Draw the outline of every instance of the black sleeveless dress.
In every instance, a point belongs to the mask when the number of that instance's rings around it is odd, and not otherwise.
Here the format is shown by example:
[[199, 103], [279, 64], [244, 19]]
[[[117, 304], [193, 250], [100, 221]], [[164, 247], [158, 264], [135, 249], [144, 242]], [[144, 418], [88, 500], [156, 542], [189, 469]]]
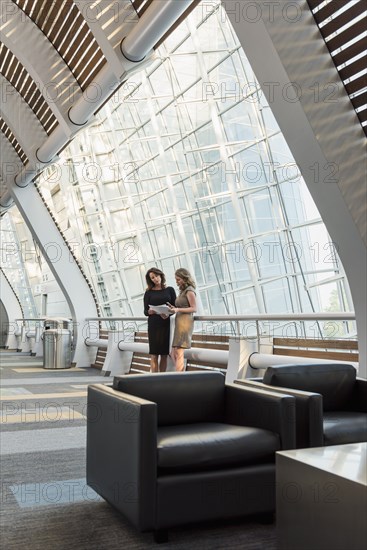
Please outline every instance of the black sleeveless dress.
[[148, 318], [148, 328], [149, 354], [154, 355], [169, 355], [170, 330], [170, 318], [164, 319], [159, 314], [150, 315], [148, 316], [149, 305], [160, 305], [168, 303], [174, 304], [176, 299], [176, 291], [171, 287], [167, 287], [160, 290], [147, 290], [144, 295], [144, 313]]

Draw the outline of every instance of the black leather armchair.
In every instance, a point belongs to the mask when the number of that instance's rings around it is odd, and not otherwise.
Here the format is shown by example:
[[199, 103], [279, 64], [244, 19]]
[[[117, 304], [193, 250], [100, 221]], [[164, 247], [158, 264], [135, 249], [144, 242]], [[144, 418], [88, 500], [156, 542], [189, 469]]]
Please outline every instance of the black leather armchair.
[[141, 531], [155, 531], [157, 541], [160, 533], [170, 527], [197, 521], [273, 512], [275, 508], [275, 451], [295, 447], [295, 402], [294, 397], [227, 384], [224, 377], [220, 372], [186, 372], [119, 376], [114, 379], [113, 387], [101, 384], [91, 385], [88, 390], [87, 453], [87, 483], [99, 494], [122, 513]]
[[283, 365], [268, 367], [262, 380], [258, 379], [236, 380], [235, 383], [249, 387], [274, 391], [294, 396], [296, 400], [296, 436], [298, 448], [361, 442], [367, 441], [367, 381], [356, 377], [356, 369], [351, 364], [323, 364], [305, 364]]

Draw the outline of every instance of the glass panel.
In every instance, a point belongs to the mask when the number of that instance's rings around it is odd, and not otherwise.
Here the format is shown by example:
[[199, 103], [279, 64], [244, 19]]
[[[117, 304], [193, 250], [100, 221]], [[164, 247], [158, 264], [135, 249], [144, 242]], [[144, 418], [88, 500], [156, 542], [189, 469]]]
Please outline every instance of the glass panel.
[[[343, 269], [310, 194], [246, 57], [219, 1], [201, 3], [158, 49], [155, 59], [148, 68], [128, 79], [98, 114], [95, 123], [80, 133], [62, 153], [62, 162], [46, 170], [37, 183], [45, 201], [68, 241], [77, 243], [75, 251], [106, 315], [134, 312], [141, 315], [145, 271], [152, 265], [161, 266], [173, 282], [175, 268], [186, 266], [197, 280], [201, 302], [205, 313], [242, 313], [300, 311], [308, 312], [331, 308], [351, 308], [349, 292]], [[54, 279], [43, 258], [23, 263], [20, 255], [5, 267], [17, 283], [25, 303], [29, 304], [34, 273]], [[19, 224], [12, 228], [15, 243], [24, 242], [34, 251], [31, 235], [22, 233]], [[90, 256], [82, 257], [87, 249]]]
[[262, 285], [262, 290], [264, 297], [266, 308], [266, 312], [269, 313], [283, 312], [286, 313], [292, 311], [291, 303], [289, 297], [289, 291], [286, 279], [281, 279]]
[[223, 114], [222, 113], [222, 118], [226, 134], [228, 141], [246, 141], [253, 142], [256, 138], [256, 134], [253, 126], [255, 123], [254, 117], [244, 109], [244, 103], [240, 103]]

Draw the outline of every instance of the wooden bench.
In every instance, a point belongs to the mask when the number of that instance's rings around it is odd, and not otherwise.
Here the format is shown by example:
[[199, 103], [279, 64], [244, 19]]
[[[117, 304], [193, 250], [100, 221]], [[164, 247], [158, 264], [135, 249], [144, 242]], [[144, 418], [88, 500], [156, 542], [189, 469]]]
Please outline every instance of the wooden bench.
[[[107, 353], [107, 348], [102, 348], [98, 347], [95, 362], [90, 366], [99, 370], [102, 370], [105, 360]], [[109, 331], [108, 330], [100, 329], [99, 333], [99, 337], [100, 339], [108, 341], [108, 335]]]
[[[325, 359], [339, 361], [359, 362], [358, 345], [357, 340], [347, 339], [326, 339], [296, 338], [285, 338], [275, 337], [273, 340], [273, 355], [280, 355], [294, 357], [308, 357], [311, 359]], [[192, 348], [203, 348], [223, 350], [228, 350], [229, 346], [229, 336], [205, 334], [193, 334], [192, 339]], [[150, 358], [148, 353], [134, 352], [131, 361], [130, 373], [146, 373], [150, 372]], [[226, 372], [226, 366], [220, 367], [216, 364], [205, 361], [186, 360], [186, 371], [207, 370], [219, 370], [225, 374]], [[107, 352], [106, 348], [98, 348], [95, 363], [90, 366], [102, 370]], [[144, 343], [148, 344], [148, 336], [147, 332], [134, 332], [134, 342]], [[100, 338], [108, 340], [108, 330], [100, 330]]]
[[[150, 372], [150, 357], [148, 353], [134, 352], [132, 356], [131, 364], [129, 374], [148, 373]], [[134, 342], [143, 343], [148, 344], [148, 332], [134, 332]]]
[[[229, 347], [229, 336], [216, 335], [208, 333], [203, 334], [193, 334], [192, 339], [192, 348], [207, 348], [213, 350], [224, 350], [228, 351]], [[218, 364], [204, 361], [193, 360], [191, 359], [186, 361], [186, 371], [211, 370], [218, 370], [226, 374], [227, 366], [228, 365], [218, 366]]]
[[[205, 348], [223, 350], [228, 350], [229, 344], [229, 337], [225, 336], [206, 334], [193, 334], [192, 339], [192, 348]], [[134, 352], [131, 363], [130, 372], [131, 374], [144, 373], [150, 372], [150, 358], [149, 354], [137, 352]], [[226, 366], [222, 368], [218, 367], [218, 364], [207, 362], [190, 360], [186, 360], [186, 371], [207, 370], [219, 370], [225, 373], [226, 371]], [[135, 332], [134, 342], [144, 343], [148, 343], [148, 336], [147, 332]]]
[[314, 359], [325, 359], [339, 361], [359, 362], [358, 345], [357, 340], [347, 339], [324, 339], [320, 338], [316, 339], [306, 338], [279, 338], [275, 337], [273, 340], [273, 354], [278, 355], [302, 357], [308, 357]]

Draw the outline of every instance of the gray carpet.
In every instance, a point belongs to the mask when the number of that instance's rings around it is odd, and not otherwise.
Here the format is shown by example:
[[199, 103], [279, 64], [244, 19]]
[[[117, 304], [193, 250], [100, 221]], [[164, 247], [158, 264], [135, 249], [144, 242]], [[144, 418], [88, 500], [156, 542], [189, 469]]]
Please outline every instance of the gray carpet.
[[[151, 533], [139, 533], [117, 512], [85, 484], [85, 396], [61, 397], [63, 392], [77, 392], [89, 382], [99, 376], [99, 372], [92, 369], [71, 373], [66, 372], [16, 373], [13, 364], [24, 358], [1, 356], [2, 393], [1, 458], [1, 534], [0, 543], [2, 550], [109, 550], [159, 548], [165, 549], [216, 549], [277, 550], [275, 524], [263, 525], [250, 518], [237, 521], [195, 525], [170, 529], [168, 543], [156, 545]], [[35, 363], [27, 358], [23, 363], [31, 368]], [[64, 411], [62, 417], [58, 418], [57, 410]], [[34, 400], [25, 390], [36, 396]], [[102, 376], [100, 382], [108, 382]]]

